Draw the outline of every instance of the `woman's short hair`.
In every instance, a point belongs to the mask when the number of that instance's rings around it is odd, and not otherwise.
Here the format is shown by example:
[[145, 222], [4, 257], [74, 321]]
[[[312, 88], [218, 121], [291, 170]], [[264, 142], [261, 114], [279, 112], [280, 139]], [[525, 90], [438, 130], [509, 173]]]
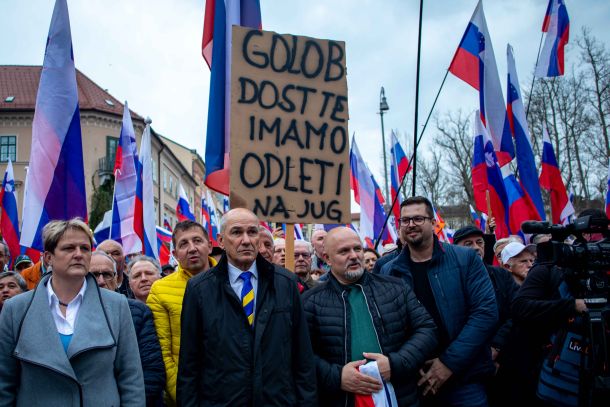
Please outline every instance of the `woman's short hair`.
[[18, 273], [13, 271], [7, 271], [5, 272], [1, 272], [0, 275], [0, 280], [1, 280], [8, 277], [13, 277], [16, 281], [22, 292], [24, 292], [28, 291], [27, 284], [23, 277]]
[[43, 245], [44, 251], [53, 252], [57, 246], [58, 243], [68, 229], [76, 230], [84, 232], [88, 238], [91, 246], [93, 243], [93, 237], [89, 227], [81, 218], [73, 218], [69, 220], [52, 220], [44, 226], [42, 233]]
[[162, 274], [162, 269], [160, 264], [159, 261], [152, 257], [144, 255], [139, 255], [131, 259], [127, 265], [127, 274], [130, 275], [131, 270], [135, 263], [142, 261], [148, 262], [150, 263], [156, 268], [160, 275]]

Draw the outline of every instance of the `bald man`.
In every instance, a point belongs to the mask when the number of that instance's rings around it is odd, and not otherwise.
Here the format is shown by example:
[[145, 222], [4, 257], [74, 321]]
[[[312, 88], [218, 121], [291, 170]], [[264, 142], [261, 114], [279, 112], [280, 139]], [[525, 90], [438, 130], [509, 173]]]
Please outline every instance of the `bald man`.
[[315, 367], [308, 331], [295, 275], [282, 268], [267, 261], [259, 254], [259, 219], [250, 210], [238, 208], [226, 212], [220, 221], [219, 245], [226, 251], [217, 266], [205, 273], [195, 276], [188, 282], [183, 303], [177, 396], [178, 406], [196, 406], [208, 403], [220, 406], [312, 406], [317, 405]]
[[[330, 406], [354, 405], [357, 398], [384, 391], [383, 383], [391, 384], [399, 405], [418, 405], [417, 386], [418, 371], [433, 353], [437, 345], [436, 329], [432, 318], [418, 301], [413, 291], [404, 283], [394, 278], [364, 272], [364, 250], [359, 237], [352, 229], [338, 226], [329, 232], [324, 241], [325, 259], [330, 268], [328, 282], [305, 292], [303, 300], [317, 366], [319, 401], [321, 405]], [[370, 361], [375, 362], [382, 381], [360, 372], [365, 364], [371, 369]]]

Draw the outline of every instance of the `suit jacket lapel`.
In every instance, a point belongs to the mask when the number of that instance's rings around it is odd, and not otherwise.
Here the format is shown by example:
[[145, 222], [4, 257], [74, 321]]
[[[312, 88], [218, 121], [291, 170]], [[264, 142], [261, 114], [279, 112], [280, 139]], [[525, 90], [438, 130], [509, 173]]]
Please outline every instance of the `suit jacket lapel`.
[[[68, 358], [72, 358], [75, 355], [89, 349], [111, 347], [116, 345], [116, 341], [105, 315], [101, 301], [101, 295], [96, 291], [99, 289], [94, 279], [88, 275], [87, 287], [75, 323], [74, 334], [68, 348]], [[108, 314], [109, 319], [116, 316]], [[106, 309], [106, 313], [110, 313], [112, 310]], [[117, 309], [112, 311], [118, 312]]]
[[34, 297], [31, 304], [24, 317], [14, 354], [18, 359], [43, 366], [59, 372], [76, 379], [76, 377], [62, 344], [50, 309], [46, 287], [50, 276], [45, 276], [33, 293]]

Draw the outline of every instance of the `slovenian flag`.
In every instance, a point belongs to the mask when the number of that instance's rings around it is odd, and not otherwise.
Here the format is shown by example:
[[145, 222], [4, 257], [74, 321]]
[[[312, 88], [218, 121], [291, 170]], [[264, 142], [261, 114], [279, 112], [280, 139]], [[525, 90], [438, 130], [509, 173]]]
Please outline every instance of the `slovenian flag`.
[[535, 71], [535, 77], [554, 77], [564, 75], [564, 49], [569, 40], [569, 18], [564, 0], [549, 0], [549, 2], [545, 16], [542, 31], [546, 33], [543, 47], [538, 59]]
[[490, 135], [500, 165], [507, 163], [514, 157], [514, 149], [509, 127], [507, 115], [494, 53], [481, 1], [479, 1], [451, 63], [449, 68], [450, 72], [479, 91], [480, 111], [480, 118]]
[[542, 169], [539, 180], [541, 187], [550, 192], [552, 220], [553, 224], [567, 224], [570, 216], [574, 214], [574, 208], [568, 197], [566, 188], [561, 175], [553, 148], [546, 127], [543, 127], [543, 142]]
[[17, 203], [15, 193], [15, 182], [12, 163], [9, 157], [3, 180], [0, 201], [2, 205], [2, 209], [0, 221], [0, 231], [3, 239], [9, 248], [10, 256], [9, 269], [11, 269], [14, 261], [21, 251]]
[[138, 180], [137, 171], [138, 162], [134, 146], [135, 142], [135, 134], [131, 117], [127, 102], [125, 102], [119, 142], [116, 153], [114, 172], [115, 178], [112, 210], [113, 210], [110, 238], [122, 245], [125, 254], [141, 253], [142, 249], [142, 242], [135, 229], [136, 222], [135, 217], [136, 193]]
[[143, 253], [148, 256], [158, 258], [156, 231], [156, 216], [154, 204], [153, 179], [153, 163], [151, 147], [151, 137], [150, 120], [146, 120], [146, 125], [142, 137], [138, 162], [138, 173], [135, 204], [135, 212], [134, 217], [135, 223], [134, 228], [142, 243]]
[[41, 233], [44, 226], [51, 220], [62, 219], [66, 220], [77, 217], [87, 220], [87, 209], [78, 95], [68, 10], [66, 0], [56, 0], [46, 44], [44, 61], [38, 91], [32, 128], [32, 143], [26, 182], [28, 189], [25, 195], [21, 241], [21, 246], [42, 251], [43, 247]]
[[515, 140], [517, 165], [517, 169], [519, 176], [521, 186], [528, 204], [528, 219], [538, 221], [546, 219], [540, 186], [538, 180], [538, 171], [536, 167], [532, 145], [521, 94], [512, 47], [507, 45], [508, 88], [507, 93], [507, 110], [511, 131]]
[[190, 220], [195, 221], [195, 217], [191, 211], [187, 195], [181, 183], [179, 185], [179, 194], [178, 201], [176, 209], [176, 212], [179, 222], [186, 220]]
[[490, 207], [492, 211], [492, 215], [496, 221], [496, 226], [495, 233], [497, 238], [507, 237], [509, 234], [508, 223], [508, 199], [501, 171], [491, 141], [485, 128], [481, 122], [479, 114], [476, 114], [475, 119], [474, 130], [475, 128], [473, 145], [474, 149], [472, 167], [472, 177], [475, 205], [478, 210], [485, 213], [487, 212], [487, 203], [486, 190], [489, 194]]
[[[400, 196], [398, 193], [399, 188], [404, 177], [410, 171], [411, 167], [404, 151], [399, 142], [393, 130], [391, 136], [391, 141], [392, 145], [391, 150], [391, 201], [395, 204], [392, 206], [392, 210], [396, 223], [400, 217], [400, 204], [404, 196], [404, 191], [401, 191]], [[397, 222], [395, 227], [399, 227]]]
[[202, 53], [204, 58], [211, 70], [205, 157], [206, 169], [205, 185], [210, 188], [225, 195], [229, 195], [230, 119], [230, 103], [231, 45], [232, 25], [238, 25], [253, 28], [261, 28], [261, 14], [259, 0], [206, 0], [202, 46]]
[[169, 230], [156, 226], [156, 237], [157, 249], [158, 251], [156, 256], [162, 266], [170, 263], [171, 254], [172, 232]]
[[207, 189], [206, 193], [207, 195], [207, 199], [209, 218], [209, 236], [211, 240], [213, 246], [215, 247], [219, 246], [217, 239], [217, 236], [219, 232], [219, 224], [217, 215], [216, 211], [216, 207], [211, 191]]

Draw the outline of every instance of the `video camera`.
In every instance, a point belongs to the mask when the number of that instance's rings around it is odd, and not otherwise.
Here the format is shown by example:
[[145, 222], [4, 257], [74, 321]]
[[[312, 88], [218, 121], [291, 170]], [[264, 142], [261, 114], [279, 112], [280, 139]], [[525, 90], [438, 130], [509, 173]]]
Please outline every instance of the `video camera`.
[[[551, 240], [537, 245], [537, 263], [550, 263], [566, 269], [566, 280], [569, 280], [573, 294], [579, 298], [595, 299], [594, 298], [610, 300], [610, 231], [607, 227], [610, 223], [607, 219], [592, 218], [590, 215], [575, 219], [574, 223], [565, 226], [557, 225], [551, 225], [547, 222], [523, 222], [522, 231], [527, 234], [551, 234]], [[597, 234], [603, 237], [601, 240], [590, 242], [583, 236]], [[572, 244], [564, 243], [571, 236], [577, 237]]]

